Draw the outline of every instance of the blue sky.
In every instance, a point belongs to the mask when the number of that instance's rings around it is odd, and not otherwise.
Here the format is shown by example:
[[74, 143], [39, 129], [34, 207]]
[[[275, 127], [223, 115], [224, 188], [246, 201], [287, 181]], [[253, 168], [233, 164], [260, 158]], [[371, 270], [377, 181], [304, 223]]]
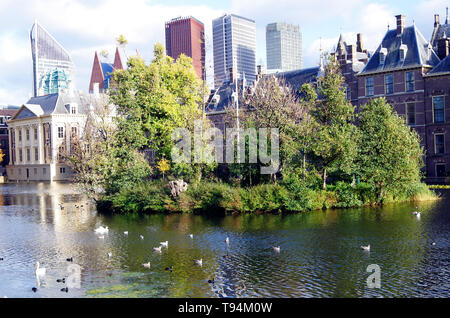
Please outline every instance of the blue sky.
[[377, 47], [387, 29], [388, 23], [391, 28], [395, 27], [395, 14], [406, 14], [408, 26], [414, 21], [426, 39], [430, 39], [435, 13], [440, 14], [442, 23], [445, 19], [445, 8], [450, 4], [448, 0], [389, 1], [355, 0], [338, 1], [334, 0], [226, 0], [216, 1], [194, 0], [93, 0], [0, 0], [0, 104], [20, 105], [26, 102], [32, 91], [31, 66], [31, 52], [29, 40], [29, 31], [35, 18], [70, 52], [77, 68], [76, 85], [79, 90], [87, 91], [94, 54], [95, 50], [107, 49], [112, 55], [115, 47], [115, 37], [123, 33], [129, 42], [126, 55], [136, 55], [136, 48], [148, 63], [152, 58], [152, 49], [155, 42], [164, 43], [164, 22], [174, 17], [192, 15], [202, 21], [206, 26], [208, 75], [210, 80], [213, 70], [212, 61], [211, 20], [225, 13], [233, 13], [255, 19], [257, 27], [257, 63], [265, 65], [266, 61], [265, 44], [265, 25], [274, 22], [286, 22], [300, 25], [303, 35], [303, 45], [304, 67], [312, 67], [318, 64], [320, 44], [326, 50], [331, 50], [342, 32], [347, 43], [355, 42], [357, 33], [362, 33], [365, 46], [372, 50]]

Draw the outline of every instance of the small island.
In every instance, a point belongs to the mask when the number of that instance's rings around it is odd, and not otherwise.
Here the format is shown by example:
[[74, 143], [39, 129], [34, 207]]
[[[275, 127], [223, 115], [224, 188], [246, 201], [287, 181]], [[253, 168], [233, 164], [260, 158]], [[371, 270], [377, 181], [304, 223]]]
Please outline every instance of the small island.
[[[266, 212], [301, 212], [331, 208], [348, 208], [409, 201], [437, 200], [438, 196], [421, 182], [424, 153], [419, 137], [383, 98], [374, 99], [357, 110], [345, 96], [345, 82], [338, 62], [333, 55], [323, 58], [321, 76], [316, 83], [306, 83], [298, 90], [293, 89], [281, 78], [269, 75], [261, 77], [250, 89], [244, 89], [229, 105], [221, 118], [222, 129], [216, 128], [200, 105], [204, 105], [206, 89], [196, 74], [191, 59], [183, 55], [175, 61], [164, 53], [164, 47], [158, 43], [153, 50], [155, 58], [148, 66], [139, 56], [128, 59], [128, 69], [114, 71], [104, 111], [91, 115], [85, 134], [76, 141], [71, 153], [66, 155], [69, 165], [76, 173], [75, 181], [97, 204], [100, 212], [112, 213], [239, 213]], [[225, 162], [223, 144], [232, 145], [231, 154], [241, 159]], [[172, 185], [178, 182], [184, 185], [183, 189], [175, 192]], [[237, 137], [230, 141], [230, 136], [225, 130], [237, 131]], [[111, 107], [115, 107], [116, 115], [111, 117]], [[180, 131], [188, 133], [188, 138], [181, 136]], [[264, 173], [270, 166], [277, 168]], [[255, 151], [260, 157], [255, 161]], [[178, 146], [184, 142], [184, 150]]]

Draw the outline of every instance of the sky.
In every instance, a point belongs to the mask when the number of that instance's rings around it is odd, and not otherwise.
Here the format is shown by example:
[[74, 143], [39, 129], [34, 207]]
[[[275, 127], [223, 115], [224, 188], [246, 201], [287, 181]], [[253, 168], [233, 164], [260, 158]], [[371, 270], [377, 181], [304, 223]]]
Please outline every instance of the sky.
[[36, 19], [70, 52], [77, 69], [75, 82], [77, 90], [88, 91], [91, 70], [95, 51], [107, 50], [110, 54], [109, 61], [113, 60], [117, 36], [122, 34], [128, 39], [128, 45], [122, 53], [123, 58], [136, 55], [136, 51], [149, 63], [153, 57], [153, 47], [156, 42], [165, 43], [164, 23], [175, 17], [192, 15], [205, 24], [207, 55], [207, 74], [210, 88], [213, 71], [212, 54], [212, 20], [226, 13], [233, 13], [256, 20], [257, 32], [257, 64], [266, 65], [265, 28], [267, 24], [275, 22], [285, 22], [299, 25], [303, 35], [303, 68], [318, 66], [320, 47], [326, 51], [331, 51], [336, 45], [341, 32], [348, 44], [356, 42], [356, 33], [362, 33], [365, 48], [375, 50], [389, 27], [396, 28], [395, 14], [406, 14], [406, 24], [411, 26], [414, 22], [426, 39], [430, 39], [434, 21], [434, 14], [440, 14], [441, 23], [445, 22], [446, 8], [450, 4], [450, 0], [383, 1], [365, 0], [218, 0], [214, 1], [196, 0], [0, 0], [0, 104], [23, 105], [32, 94], [32, 65], [29, 32]]

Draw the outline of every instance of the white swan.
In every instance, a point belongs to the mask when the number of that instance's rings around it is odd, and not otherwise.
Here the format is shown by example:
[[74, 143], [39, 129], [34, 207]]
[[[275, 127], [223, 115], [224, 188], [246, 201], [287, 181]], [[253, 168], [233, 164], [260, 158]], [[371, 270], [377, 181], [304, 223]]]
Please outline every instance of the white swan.
[[156, 252], [161, 253], [162, 249], [162, 246], [158, 246], [160, 247], [155, 247], [152, 249]]
[[365, 251], [370, 251], [370, 244], [367, 246], [361, 246], [360, 248]]
[[168, 241], [164, 241], [166, 242], [160, 242], [161, 246], [168, 247]]
[[189, 236], [192, 240], [193, 238], [193, 234], [189, 234]]
[[140, 239], [143, 240], [144, 240], [144, 236], [140, 235]]
[[273, 247], [274, 251], [278, 253], [280, 253], [281, 249], [279, 245], [278, 247]]
[[125, 230], [124, 235], [128, 235], [128, 233], [130, 232], [126, 231]]
[[100, 234], [105, 234], [109, 232], [109, 229], [110, 228], [101, 226], [99, 227], [96, 229], [95, 228], [95, 233]]
[[228, 246], [229, 244], [229, 237], [227, 237], [225, 241]]
[[44, 276], [46, 273], [46, 268], [42, 268], [40, 267], [40, 263], [38, 262], [37, 261], [35, 265], [36, 271], [35, 269], [36, 276]]
[[194, 264], [200, 266], [202, 266], [202, 259], [198, 260], [194, 260]]
[[146, 268], [150, 268], [151, 266], [150, 262], [146, 263], [141, 265]]

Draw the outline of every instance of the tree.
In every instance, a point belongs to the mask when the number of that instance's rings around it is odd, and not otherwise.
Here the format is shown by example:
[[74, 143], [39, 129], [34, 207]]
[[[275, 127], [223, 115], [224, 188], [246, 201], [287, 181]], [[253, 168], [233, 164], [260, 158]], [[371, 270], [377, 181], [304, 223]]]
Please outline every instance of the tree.
[[[128, 59], [128, 69], [112, 73], [113, 81], [110, 92], [111, 102], [117, 105], [118, 115], [118, 143], [124, 147], [128, 146], [139, 151], [151, 151], [156, 162], [164, 158], [170, 158], [172, 149], [175, 143], [172, 139], [172, 134], [176, 128], [185, 128], [194, 133], [194, 122], [202, 119], [203, 129], [209, 128], [209, 120], [202, 118], [201, 106], [203, 98], [202, 83], [194, 71], [192, 59], [182, 54], [176, 61], [170, 57], [165, 55], [163, 46], [157, 42], [154, 48], [154, 59], [148, 66], [140, 56]], [[194, 175], [197, 179], [201, 178], [203, 164], [191, 164], [181, 167], [173, 162], [171, 171]]]
[[344, 86], [344, 79], [341, 74], [339, 62], [331, 55], [329, 61], [325, 69], [325, 76], [319, 79], [319, 85], [318, 90], [320, 99], [316, 103], [314, 108], [311, 113], [318, 124], [318, 128], [314, 136], [312, 153], [310, 155], [318, 171], [321, 171], [324, 191], [326, 189], [327, 181], [327, 177], [330, 172], [339, 171], [350, 176], [354, 168], [354, 159], [356, 155], [356, 151], [357, 129], [353, 123], [354, 119], [354, 107], [346, 98]]
[[416, 132], [406, 125], [404, 119], [397, 114], [391, 105], [388, 104], [384, 98], [378, 98], [363, 106], [358, 116], [360, 135], [360, 140], [358, 146], [357, 164], [360, 176], [367, 182], [372, 183], [376, 190], [378, 203], [382, 203], [388, 192], [406, 185], [420, 181], [420, 170], [423, 166], [423, 150], [420, 144], [420, 138]]
[[158, 170], [162, 173], [164, 180], [164, 176], [170, 169], [170, 162], [166, 159], [164, 158], [160, 160], [157, 165]]
[[[310, 116], [306, 107], [300, 101], [299, 97], [285, 81], [284, 79], [273, 76], [269, 76], [259, 80], [254, 90], [246, 90], [244, 97], [239, 103], [244, 107], [239, 113], [241, 128], [279, 128], [280, 143], [279, 147], [280, 153], [280, 170], [292, 170], [295, 166], [303, 161], [301, 151], [303, 151], [305, 146], [303, 142], [304, 138], [307, 133], [305, 123], [309, 122]], [[240, 174], [247, 178], [251, 186], [253, 180], [258, 176], [260, 164], [254, 164], [246, 163], [238, 165], [232, 165], [232, 170], [236, 170]], [[236, 119], [236, 110], [233, 106], [228, 108], [227, 113], [227, 118], [230, 123], [234, 123]], [[251, 145], [246, 144], [246, 153]], [[271, 176], [275, 181], [275, 175]]]
[[60, 154], [75, 173], [74, 180], [88, 196], [94, 199], [101, 198], [102, 195], [114, 192], [123, 187], [133, 185], [149, 175], [151, 171], [148, 163], [143, 154], [136, 150], [126, 145], [118, 143], [118, 127], [114, 119], [115, 113], [114, 108], [105, 94], [98, 98], [93, 98], [91, 101], [92, 108], [87, 115], [86, 122], [80, 135], [76, 134], [70, 136], [70, 150], [65, 153]]

